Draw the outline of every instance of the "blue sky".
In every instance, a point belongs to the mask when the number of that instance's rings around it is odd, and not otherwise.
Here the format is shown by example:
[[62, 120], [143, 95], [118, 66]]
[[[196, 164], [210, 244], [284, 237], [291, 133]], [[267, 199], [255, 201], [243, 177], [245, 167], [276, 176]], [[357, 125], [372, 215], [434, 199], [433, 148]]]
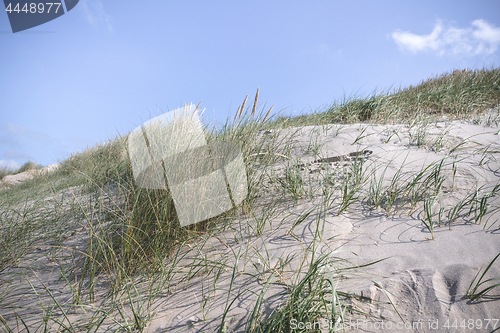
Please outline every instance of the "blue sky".
[[496, 1], [218, 1], [158, 1], [81, 0], [74, 9], [57, 19], [26, 31], [13, 34], [6, 13], [0, 15], [0, 166], [15, 168], [30, 160], [45, 165], [55, 163], [120, 133], [126, 134], [152, 117], [190, 102], [197, 104], [202, 101], [204, 124], [224, 122], [229, 115], [231, 119], [247, 94], [251, 100], [260, 87], [259, 107], [291, 114], [301, 114], [323, 109], [336, 100], [356, 95], [363, 96], [393, 87], [406, 86], [453, 69], [495, 67], [500, 64], [500, 2]]

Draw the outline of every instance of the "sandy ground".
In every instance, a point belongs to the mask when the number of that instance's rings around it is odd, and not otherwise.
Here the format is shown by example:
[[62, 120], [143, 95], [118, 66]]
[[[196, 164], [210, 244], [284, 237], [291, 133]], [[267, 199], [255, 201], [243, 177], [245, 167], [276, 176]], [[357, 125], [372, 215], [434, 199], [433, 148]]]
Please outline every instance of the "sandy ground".
[[[349, 260], [354, 266], [385, 259], [371, 266], [354, 270], [350, 278], [336, 279], [337, 289], [370, 298], [372, 302], [351, 301], [373, 317], [351, 316], [344, 326], [347, 332], [490, 332], [500, 326], [500, 286], [478, 301], [473, 303], [464, 296], [474, 276], [500, 252], [500, 203], [497, 197], [489, 198], [487, 213], [478, 224], [463, 211], [450, 227], [446, 213], [463, 198], [479, 188], [490, 189], [499, 182], [500, 141], [497, 127], [455, 121], [432, 123], [426, 128], [426, 143], [419, 147], [415, 142], [417, 128], [400, 125], [368, 125], [364, 124], [316, 126], [260, 134], [265, 141], [266, 136], [292, 134], [297, 144], [291, 151], [301, 166], [302, 176], [311, 180], [312, 187], [307, 189], [317, 194], [325, 186], [324, 176], [329, 169], [340, 170], [353, 162], [350, 153], [365, 152], [363, 159], [367, 172], [372, 171], [388, 186], [397, 174], [414, 174], [446, 158], [450, 162], [443, 167], [444, 181], [432, 207], [436, 222], [442, 207], [442, 226], [436, 223], [433, 236], [421, 220], [425, 218], [421, 201], [413, 207], [396, 202], [389, 213], [381, 208], [372, 209], [364, 199], [351, 205], [338, 216], [340, 197], [334, 195], [331, 199], [333, 204], [325, 210], [320, 210], [326, 198], [318, 194], [297, 200], [286, 200], [274, 207], [271, 225], [266, 224], [259, 236], [256, 232], [259, 216], [238, 220], [215, 237], [207, 237], [204, 244], [189, 244], [184, 249], [185, 257], [176, 264], [186, 272], [193, 271], [193, 263], [228, 264], [214, 283], [214, 275], [195, 274], [188, 282], [179, 273], [172, 280], [171, 292], [160, 293], [147, 309], [152, 316], [146, 332], [218, 332], [224, 309], [231, 303], [223, 332], [242, 332], [261, 292], [273, 272], [272, 282], [294, 283], [299, 268], [304, 273], [314, 251], [316, 257], [328, 253], [342, 264], [341, 259]], [[72, 298], [67, 288], [56, 283], [57, 269], [49, 270], [38, 279], [54, 285], [54, 295], [62, 299]], [[287, 298], [283, 296], [265, 301], [262, 308], [267, 315]], [[290, 162], [283, 159], [273, 167], [276, 177], [282, 176]], [[484, 278], [500, 277], [500, 259], [492, 267]], [[283, 286], [271, 285], [265, 293], [265, 298], [286, 290]], [[20, 302], [26, 305], [40, 302], [40, 298], [26, 297]], [[278, 189], [270, 183], [261, 201]], [[76, 310], [72, 318], [84, 318], [91, 314]], [[231, 286], [235, 258], [239, 258], [235, 277]], [[1, 314], [12, 323], [16, 317], [9, 313]], [[15, 286], [21, 291], [26, 282], [21, 279]], [[75, 234], [73, 242], [83, 236], [84, 232]], [[56, 263], [45, 262], [46, 267], [57, 267]], [[295, 255], [294, 259], [284, 264], [285, 258]], [[264, 205], [261, 214], [272, 208]], [[136, 299], [144, 301], [143, 297], [139, 291]], [[303, 220], [299, 225], [294, 223], [302, 216]], [[331, 162], [318, 163], [323, 158]]]
[[26, 171], [13, 175], [8, 175], [0, 179], [0, 190], [4, 189], [8, 189], [10, 187], [21, 184], [21, 183], [26, 181], [32, 179], [37, 176], [46, 175], [56, 170], [59, 166], [59, 164], [52, 164], [39, 170], [30, 170]]

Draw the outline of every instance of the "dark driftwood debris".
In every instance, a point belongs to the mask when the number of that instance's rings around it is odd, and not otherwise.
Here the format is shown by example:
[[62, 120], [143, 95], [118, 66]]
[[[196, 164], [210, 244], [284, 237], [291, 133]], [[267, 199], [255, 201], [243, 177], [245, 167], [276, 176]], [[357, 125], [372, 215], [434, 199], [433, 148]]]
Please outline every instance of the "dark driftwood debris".
[[[322, 163], [331, 163], [343, 161], [351, 161], [359, 158], [363, 158], [367, 157], [373, 153], [373, 151], [369, 150], [364, 150], [362, 151], [352, 152], [348, 154], [338, 156], [334, 156], [325, 158], [318, 159], [311, 162], [304, 163], [300, 163], [297, 167], [305, 167], [309, 165], [317, 164]], [[312, 172], [317, 171], [316, 169]]]

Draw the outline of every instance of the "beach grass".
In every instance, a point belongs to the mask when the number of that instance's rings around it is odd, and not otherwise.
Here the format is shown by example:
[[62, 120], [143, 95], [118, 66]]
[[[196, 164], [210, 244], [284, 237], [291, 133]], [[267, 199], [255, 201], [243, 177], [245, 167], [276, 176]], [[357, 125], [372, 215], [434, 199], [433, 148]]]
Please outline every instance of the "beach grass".
[[[172, 196], [168, 190], [150, 190], [137, 187], [127, 150], [127, 135], [122, 135], [71, 156], [53, 173], [35, 178], [0, 192], [0, 327], [7, 331], [37, 331], [96, 332], [108, 330], [143, 331], [155, 317], [154, 302], [174, 292], [181, 285], [187, 288], [203, 279], [200, 300], [201, 321], [209, 321], [211, 303], [219, 292], [227, 293], [222, 317], [217, 318], [220, 333], [228, 329], [231, 308], [242, 293], [257, 293], [257, 300], [244, 326], [246, 332], [290, 332], [290, 321], [344, 320], [351, 314], [367, 314], [347, 301], [358, 296], [337, 289], [337, 282], [356, 265], [334, 256], [335, 252], [318, 255], [317, 247], [323, 240], [321, 219], [329, 210], [340, 216], [361, 205], [374, 209], [383, 209], [389, 215], [399, 211], [421, 214], [421, 220], [434, 240], [435, 230], [443, 215], [447, 217], [449, 229], [461, 217], [486, 226], [485, 216], [492, 211], [491, 201], [500, 187], [476, 189], [450, 207], [433, 210], [443, 192], [445, 180], [461, 176], [457, 168], [459, 157], [453, 158], [469, 141], [450, 143], [446, 141], [446, 129], [434, 136], [428, 131], [431, 123], [459, 119], [498, 127], [499, 118], [485, 113], [500, 106], [500, 68], [457, 70], [428, 79], [415, 86], [400, 88], [366, 97], [345, 98], [322, 110], [292, 118], [266, 107], [258, 107], [258, 90], [252, 105], [247, 105], [248, 95], [239, 107], [235, 117], [219, 127], [204, 127], [207, 141], [233, 142], [240, 147], [247, 173], [248, 196], [240, 205], [220, 215], [186, 227], [180, 226]], [[351, 143], [360, 144], [374, 134], [367, 133], [370, 124], [407, 124], [407, 129], [387, 131], [386, 142], [408, 136], [408, 145], [437, 152], [447, 151], [449, 156], [411, 173], [398, 168], [388, 182], [384, 181], [389, 170], [387, 165], [369, 163], [359, 156], [336, 166], [321, 162], [319, 173], [314, 174], [295, 159], [297, 133], [306, 126], [321, 125], [322, 131], [334, 136], [342, 135], [347, 124], [364, 123]], [[307, 219], [316, 216], [315, 239], [303, 251], [272, 265], [265, 255], [253, 256], [256, 242], [281, 224], [275, 221], [286, 208], [323, 197], [323, 203], [312, 210], [304, 210], [293, 222], [288, 234], [294, 237], [293, 230]], [[249, 287], [235, 290], [241, 275], [249, 276], [264, 286], [257, 292]], [[320, 158], [322, 143], [312, 136], [304, 149], [315, 159]], [[29, 161], [18, 170], [0, 169], [0, 177], [41, 167]], [[479, 298], [492, 289], [479, 291], [484, 273], [475, 286], [469, 287], [471, 300]], [[494, 157], [490, 148], [479, 151], [485, 164]], [[296, 271], [286, 271], [296, 256], [304, 257]], [[208, 254], [215, 238], [226, 251], [216, 250], [214, 256]], [[263, 309], [273, 299], [281, 300], [280, 305], [265, 313]], [[19, 301], [21, 295], [32, 295], [29, 305]], [[223, 274], [229, 274], [229, 285], [221, 283]], [[241, 265], [255, 268], [245, 273]], [[276, 171], [275, 164], [284, 165], [282, 171]], [[231, 238], [223, 238], [229, 231]]]

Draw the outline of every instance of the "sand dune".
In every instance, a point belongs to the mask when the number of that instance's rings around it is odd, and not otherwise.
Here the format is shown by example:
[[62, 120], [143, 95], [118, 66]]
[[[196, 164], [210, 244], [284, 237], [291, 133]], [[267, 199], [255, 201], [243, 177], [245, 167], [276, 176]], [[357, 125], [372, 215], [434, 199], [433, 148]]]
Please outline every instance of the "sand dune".
[[[489, 332], [500, 326], [500, 288], [494, 289], [484, 297], [474, 302], [464, 297], [474, 276], [500, 252], [499, 200], [495, 193], [487, 197], [488, 210], [481, 216], [468, 205], [453, 215], [453, 209], [464, 199], [478, 193], [477, 199], [492, 193], [499, 182], [500, 141], [497, 127], [445, 120], [413, 128], [402, 125], [370, 125], [366, 124], [310, 126], [260, 134], [263, 141], [274, 135], [280, 136], [291, 135], [296, 144], [291, 149], [293, 159], [280, 158], [269, 173], [278, 180], [295, 165], [301, 177], [308, 180], [299, 199], [294, 200], [292, 196], [273, 207], [268, 199], [284, 189], [271, 180], [264, 188], [260, 199], [262, 217], [272, 209], [271, 220], [259, 229], [259, 214], [249, 218], [244, 216], [230, 224], [228, 229], [197, 244], [188, 244], [183, 249], [185, 256], [176, 265], [186, 271], [207, 261], [226, 265], [217, 278], [211, 275], [195, 274], [187, 281], [179, 274], [172, 279], [172, 291], [159, 294], [150, 305], [153, 315], [145, 332], [205, 332], [218, 331], [222, 316], [230, 301], [235, 300], [227, 312], [225, 328], [227, 332], [242, 332], [267, 280], [284, 283], [269, 286], [264, 298], [283, 292], [302, 275], [313, 255], [330, 254], [335, 259], [329, 267], [335, 272], [335, 263], [342, 264], [344, 258], [354, 267], [384, 259], [371, 266], [350, 270], [352, 276], [335, 276], [336, 288], [364, 297], [365, 301], [351, 300], [349, 304], [371, 316], [346, 313], [345, 331], [368, 332], [390, 331], [399, 332]], [[340, 190], [329, 196], [323, 192], [341, 183], [344, 177], [356, 177], [354, 163], [363, 165], [362, 183], [354, 195], [361, 197], [345, 207], [346, 199]], [[39, 281], [53, 282], [57, 296], [68, 300], [72, 294], [67, 286], [56, 287], [57, 274], [50, 270], [39, 274]], [[268, 299], [261, 308], [266, 316], [286, 300], [286, 295]], [[68, 242], [75, 245], [87, 237], [84, 231], [76, 230]], [[484, 279], [500, 276], [500, 260], [491, 267]], [[427, 199], [430, 208], [432, 229], [425, 226], [426, 216], [424, 203]], [[78, 310], [71, 318], [89, 318], [92, 312]], [[19, 304], [36, 303], [37, 297], [26, 297]], [[16, 315], [3, 313], [4, 318], [12, 324]], [[403, 191], [408, 199], [415, 195], [415, 202], [401, 200]], [[401, 195], [392, 202], [390, 196], [398, 190]], [[29, 288], [25, 279], [16, 288]], [[392, 186], [396, 178], [405, 186]], [[36, 318], [26, 321], [27, 325], [36, 323]], [[375, 189], [378, 185], [380, 189], [378, 201]], [[430, 198], [417, 198], [425, 192]], [[237, 271], [232, 269], [238, 256]], [[74, 198], [84, 198], [86, 194], [77, 194]], [[24, 310], [17, 310], [18, 317]]]

